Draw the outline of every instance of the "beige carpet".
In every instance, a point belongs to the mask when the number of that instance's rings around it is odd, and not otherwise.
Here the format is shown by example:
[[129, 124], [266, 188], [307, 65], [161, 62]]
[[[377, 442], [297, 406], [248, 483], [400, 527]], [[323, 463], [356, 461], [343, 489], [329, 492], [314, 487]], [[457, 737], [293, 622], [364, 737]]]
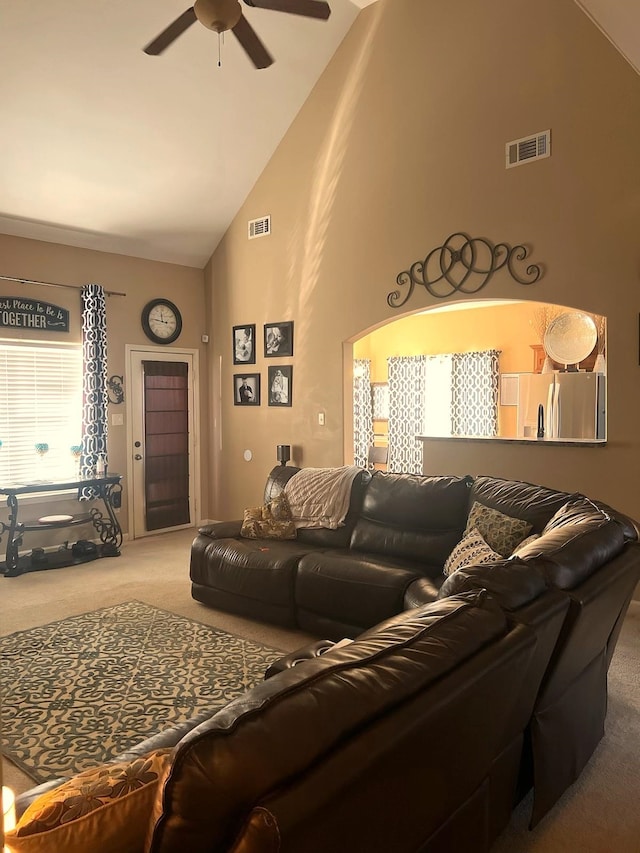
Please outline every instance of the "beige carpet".
[[[640, 627], [640, 602], [633, 602], [615, 654], [610, 674], [607, 733], [581, 777], [533, 832], [527, 830], [530, 802], [527, 797], [515, 811], [510, 824], [493, 849], [498, 853], [640, 853], [640, 690], [639, 677]], [[120, 558], [104, 559], [84, 565], [34, 573], [11, 579], [0, 578], [0, 632], [1, 636], [95, 609], [136, 599], [284, 651], [291, 651], [309, 640], [308, 635], [246, 620], [202, 606], [191, 598], [188, 576], [189, 548], [194, 531], [183, 531], [126, 543]], [[18, 792], [28, 789], [34, 783], [16, 768], [4, 762], [4, 780]]]

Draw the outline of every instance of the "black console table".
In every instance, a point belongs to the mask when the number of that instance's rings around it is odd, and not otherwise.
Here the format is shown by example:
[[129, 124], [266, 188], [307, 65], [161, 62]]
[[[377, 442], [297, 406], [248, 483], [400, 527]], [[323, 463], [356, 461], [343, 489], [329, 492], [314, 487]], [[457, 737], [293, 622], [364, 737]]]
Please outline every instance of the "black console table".
[[[121, 504], [121, 474], [108, 475], [58, 482], [41, 482], [0, 487], [0, 495], [4, 495], [9, 509], [8, 524], [0, 520], [0, 542], [3, 535], [7, 533], [6, 560], [0, 563], [0, 573], [7, 577], [14, 577], [30, 571], [61, 567], [85, 562], [104, 556], [119, 556], [123, 538], [121, 528], [115, 511]], [[37, 520], [23, 522], [19, 520], [19, 499], [23, 497], [46, 493], [71, 491], [90, 487], [93, 494], [92, 500], [101, 500], [104, 510], [95, 505], [87, 512], [55, 521], [41, 522]], [[46, 553], [41, 549], [37, 550], [38, 560], [33, 554], [19, 556], [19, 550], [23, 543], [24, 534], [29, 532], [70, 527], [92, 522], [101, 544], [94, 547], [72, 547], [64, 546], [56, 552]]]

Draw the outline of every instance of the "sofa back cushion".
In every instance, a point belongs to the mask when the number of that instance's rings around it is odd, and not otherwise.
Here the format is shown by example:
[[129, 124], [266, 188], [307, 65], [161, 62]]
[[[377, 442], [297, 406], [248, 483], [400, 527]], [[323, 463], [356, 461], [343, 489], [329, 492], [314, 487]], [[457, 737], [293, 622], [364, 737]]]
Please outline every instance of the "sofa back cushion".
[[[355, 478], [352, 485], [349, 508], [342, 527], [335, 530], [323, 528], [300, 528], [297, 532], [297, 539], [302, 543], [320, 547], [337, 548], [347, 548], [356, 521], [359, 515], [365, 491], [371, 477], [370, 472], [363, 469]], [[269, 502], [282, 493], [287, 482], [301, 469], [297, 467], [280, 465], [273, 468], [268, 476], [265, 488], [264, 497], [265, 504]]]
[[479, 476], [474, 479], [469, 496], [469, 508], [476, 502], [495, 509], [509, 516], [524, 520], [530, 524], [533, 533], [539, 533], [553, 516], [572, 496], [567, 493], [524, 482], [485, 476]]
[[540, 536], [518, 550], [517, 557], [521, 560], [535, 562], [550, 584], [561, 589], [573, 589], [618, 555], [624, 548], [627, 540], [623, 526], [586, 498], [580, 497], [568, 500], [554, 515], [545, 526]]
[[267, 504], [283, 493], [286, 483], [301, 469], [295, 466], [278, 465], [271, 470], [266, 481], [263, 499], [264, 504]]
[[425, 476], [376, 472], [366, 490], [360, 515], [353, 530], [350, 547], [358, 551], [404, 558], [426, 564], [442, 566], [461, 537], [466, 524], [471, 477]]
[[509, 560], [499, 559], [492, 562], [467, 566], [449, 575], [441, 587], [438, 595], [439, 599], [471, 590], [486, 589], [505, 611], [514, 611], [530, 603], [540, 597], [548, 588], [542, 570], [535, 564], [514, 558]]
[[453, 597], [395, 617], [358, 637], [354, 642], [284, 672], [259, 685], [215, 714], [183, 739], [177, 747], [156, 808], [150, 852], [169, 853], [186, 850], [193, 853], [230, 849], [251, 810], [267, 797], [295, 783], [320, 762], [343, 750], [346, 744], [387, 714], [397, 713], [444, 677], [507, 634], [506, 617], [483, 589]]

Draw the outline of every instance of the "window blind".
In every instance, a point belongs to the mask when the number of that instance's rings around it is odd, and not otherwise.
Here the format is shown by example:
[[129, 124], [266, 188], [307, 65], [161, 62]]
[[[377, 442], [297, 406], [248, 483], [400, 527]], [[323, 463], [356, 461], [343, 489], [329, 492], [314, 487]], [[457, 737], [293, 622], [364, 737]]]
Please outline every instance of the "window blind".
[[[0, 483], [5, 484], [68, 479], [75, 478], [77, 471], [77, 461], [70, 448], [81, 444], [82, 378], [82, 351], [80, 345], [29, 345], [1, 342], [0, 350]], [[38, 454], [36, 444], [49, 447], [46, 452]]]

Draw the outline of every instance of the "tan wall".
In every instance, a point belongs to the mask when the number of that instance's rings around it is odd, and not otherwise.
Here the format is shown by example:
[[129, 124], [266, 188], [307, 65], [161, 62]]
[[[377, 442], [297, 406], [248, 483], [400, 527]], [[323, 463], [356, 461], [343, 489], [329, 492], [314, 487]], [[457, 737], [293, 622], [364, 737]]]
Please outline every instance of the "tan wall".
[[[158, 297], [167, 297], [177, 304], [183, 316], [183, 332], [174, 346], [200, 350], [202, 413], [200, 434], [208, 437], [208, 368], [205, 348], [200, 337], [206, 330], [205, 296], [202, 271], [184, 267], [8, 236], [0, 235], [0, 274], [23, 278], [81, 286], [86, 283], [98, 283], [108, 290], [124, 292], [126, 297], [107, 297], [108, 357], [109, 374], [125, 375], [125, 344], [150, 344], [141, 327], [140, 318], [142, 309], [149, 300]], [[26, 295], [66, 307], [70, 312], [70, 330], [69, 334], [38, 333], [0, 329], [0, 337], [77, 342], [81, 340], [79, 291], [57, 289], [0, 281], [0, 295]], [[110, 470], [126, 474], [128, 457], [126, 442], [127, 398], [128, 390], [125, 386], [125, 404], [109, 406], [109, 414], [124, 414], [124, 426], [109, 426], [108, 442]], [[24, 547], [49, 544], [54, 537], [50, 534], [29, 535]], [[124, 531], [128, 529], [127, 484], [124, 480], [123, 505], [119, 516]], [[208, 504], [208, 482], [205, 476], [202, 484], [204, 513], [200, 516], [205, 518]], [[202, 441], [202, 458], [204, 470], [208, 470], [208, 441]], [[74, 507], [61, 505], [59, 511], [70, 511]], [[38, 512], [30, 511], [24, 518], [36, 517]], [[76, 538], [80, 528], [74, 528], [72, 538]], [[65, 535], [61, 532], [56, 541], [64, 541]]]
[[[546, 271], [540, 282], [527, 288], [515, 284], [503, 270], [496, 274], [481, 296], [494, 299], [513, 298], [571, 305], [609, 317], [609, 441], [606, 449], [517, 448], [488, 455], [480, 444], [455, 449], [457, 466], [464, 470], [502, 471], [563, 488], [579, 488], [640, 518], [639, 474], [638, 311], [640, 145], [640, 79], [571, 0], [497, 0], [426, 3], [419, 0], [383, 0], [363, 10], [237, 216], [205, 272], [214, 339], [211, 351], [216, 407], [223, 429], [210, 463], [219, 466], [211, 511], [218, 517], [233, 517], [261, 497], [265, 475], [275, 461], [275, 444], [293, 443], [296, 464], [335, 465], [344, 462], [343, 435], [349, 432], [350, 416], [343, 400], [343, 377], [349, 382], [349, 347], [343, 368], [343, 345], [407, 311], [423, 310], [437, 302], [421, 289], [402, 310], [391, 309], [385, 300], [399, 274], [458, 229], [497, 242], [526, 243]], [[244, 409], [232, 405], [231, 327], [235, 324], [295, 320], [294, 401], [292, 409]], [[504, 142], [551, 127], [552, 157], [508, 171], [504, 166]], [[245, 221], [271, 213], [273, 235], [247, 242]], [[434, 468], [448, 469], [453, 462], [443, 452], [434, 459]], [[268, 361], [259, 356], [256, 367], [265, 379]], [[326, 412], [326, 427], [317, 426], [317, 412]], [[251, 448], [254, 460], [244, 463], [242, 453]]]

